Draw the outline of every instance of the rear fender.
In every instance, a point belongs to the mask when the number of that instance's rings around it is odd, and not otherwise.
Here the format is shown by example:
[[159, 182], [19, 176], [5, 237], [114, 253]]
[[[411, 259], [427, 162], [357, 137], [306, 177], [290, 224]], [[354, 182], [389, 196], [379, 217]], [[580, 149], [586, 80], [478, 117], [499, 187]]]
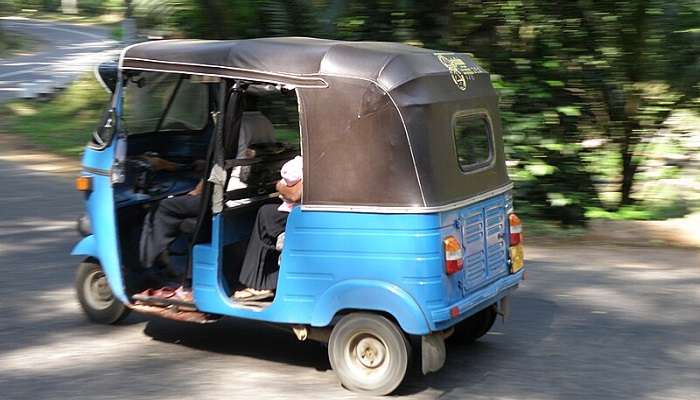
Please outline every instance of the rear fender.
[[425, 316], [416, 302], [410, 295], [397, 286], [385, 282], [369, 280], [348, 280], [335, 284], [328, 289], [318, 298], [312, 314], [311, 325], [321, 327], [328, 326], [336, 314], [346, 309], [379, 311], [387, 313], [394, 317], [404, 331], [409, 334], [416, 335], [425, 335], [431, 332]]

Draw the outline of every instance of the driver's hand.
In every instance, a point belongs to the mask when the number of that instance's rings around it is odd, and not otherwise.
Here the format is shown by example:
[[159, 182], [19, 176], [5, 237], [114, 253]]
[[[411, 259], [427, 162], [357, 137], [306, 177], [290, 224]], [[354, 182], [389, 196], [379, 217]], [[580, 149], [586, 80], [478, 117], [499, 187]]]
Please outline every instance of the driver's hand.
[[166, 171], [175, 172], [177, 169], [177, 164], [173, 162], [157, 157], [148, 156], [143, 156], [143, 158], [147, 160], [155, 171]]

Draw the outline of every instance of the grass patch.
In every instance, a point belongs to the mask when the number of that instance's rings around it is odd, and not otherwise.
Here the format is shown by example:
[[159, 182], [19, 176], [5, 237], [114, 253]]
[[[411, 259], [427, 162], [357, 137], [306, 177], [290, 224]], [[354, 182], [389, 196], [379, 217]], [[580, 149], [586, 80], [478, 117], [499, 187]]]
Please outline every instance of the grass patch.
[[624, 220], [664, 220], [674, 218], [681, 218], [693, 211], [685, 201], [671, 201], [667, 202], [661, 201], [649, 201], [651, 202], [628, 206], [624, 206], [616, 210], [612, 211], [599, 208], [591, 208], [586, 211], [586, 217], [591, 219]]
[[542, 238], [543, 237], [557, 239], [575, 239], [584, 236], [586, 232], [586, 228], [581, 226], [563, 226], [557, 221], [545, 220], [519, 214], [523, 222], [523, 232], [526, 241], [528, 237]]
[[13, 101], [0, 106], [1, 131], [23, 136], [33, 143], [44, 147], [48, 150], [59, 154], [74, 157], [78, 157], [81, 153], [85, 144], [90, 138], [102, 115], [109, 100], [109, 96], [91, 75], [79, 79], [53, 99], [44, 102], [30, 101]]
[[0, 58], [7, 58], [26, 53], [34, 52], [41, 44], [41, 42], [29, 36], [18, 34], [14, 32], [6, 30], [0, 31]]
[[16, 15], [18, 16], [46, 21], [66, 23], [77, 24], [100, 25], [107, 25], [107, 26], [119, 24], [123, 18], [120, 13], [110, 13], [91, 16], [92, 15], [79, 14], [71, 15], [58, 12], [51, 12], [29, 9], [23, 9]]

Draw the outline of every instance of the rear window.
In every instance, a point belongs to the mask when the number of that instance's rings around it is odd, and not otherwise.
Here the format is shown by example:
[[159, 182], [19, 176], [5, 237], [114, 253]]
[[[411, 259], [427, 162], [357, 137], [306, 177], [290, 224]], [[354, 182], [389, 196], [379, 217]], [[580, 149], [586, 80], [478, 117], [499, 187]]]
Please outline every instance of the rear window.
[[462, 172], [467, 172], [476, 169], [489, 163], [492, 157], [492, 148], [491, 129], [488, 117], [483, 114], [467, 114], [463, 113], [455, 116], [453, 127], [453, 133], [458, 160], [459, 165]]

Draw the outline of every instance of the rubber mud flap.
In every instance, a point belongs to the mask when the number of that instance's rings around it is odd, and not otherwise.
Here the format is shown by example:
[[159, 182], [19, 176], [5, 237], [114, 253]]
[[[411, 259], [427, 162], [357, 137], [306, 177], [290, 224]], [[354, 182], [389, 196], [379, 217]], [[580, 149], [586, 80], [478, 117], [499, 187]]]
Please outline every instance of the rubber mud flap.
[[446, 348], [444, 340], [444, 335], [440, 334], [432, 334], [421, 337], [421, 365], [423, 375], [440, 370], [443, 366], [446, 360]]

